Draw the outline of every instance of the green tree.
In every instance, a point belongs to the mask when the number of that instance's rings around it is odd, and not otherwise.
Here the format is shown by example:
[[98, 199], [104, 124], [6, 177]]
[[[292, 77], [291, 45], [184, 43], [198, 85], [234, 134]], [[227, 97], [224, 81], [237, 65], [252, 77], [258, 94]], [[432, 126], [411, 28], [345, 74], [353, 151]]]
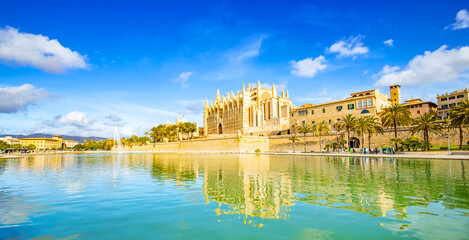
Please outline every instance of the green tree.
[[364, 143], [364, 136], [367, 131], [369, 127], [368, 119], [364, 117], [361, 117], [356, 120], [354, 127], [355, 132], [357, 132], [359, 136], [360, 137], [361, 137], [362, 148], [364, 148], [365, 144]]
[[5, 142], [0, 140], [0, 150], [4, 150], [11, 147], [9, 144]]
[[299, 141], [299, 140], [296, 135], [290, 135], [292, 136], [288, 139], [292, 141], [293, 149], [293, 153], [295, 153], [295, 142]]
[[335, 130], [336, 134], [336, 142], [339, 143], [339, 139], [338, 134], [344, 127], [344, 124], [340, 121], [338, 121], [334, 123], [333, 126]]
[[465, 125], [467, 129], [469, 125], [469, 100], [464, 100], [466, 101], [463, 101], [456, 107], [450, 112], [449, 125], [449, 127], [455, 129], [456, 127], [459, 131], [459, 147], [460, 151], [462, 149], [464, 132], [463, 128]]
[[377, 117], [373, 115], [368, 115], [370, 116], [366, 116], [368, 123], [368, 127], [366, 131], [367, 131], [368, 137], [369, 148], [371, 148], [371, 138], [373, 134], [383, 134], [384, 132], [383, 128]]
[[29, 150], [35, 150], [36, 148], [37, 147], [33, 144], [29, 144], [26, 148]]
[[304, 140], [304, 152], [306, 152], [306, 134], [311, 132], [312, 131], [312, 127], [310, 125], [306, 124], [302, 124], [302, 125], [298, 127], [298, 132], [303, 134]]
[[433, 112], [426, 112], [422, 115], [421, 115], [415, 119], [414, 120], [411, 129], [412, 134], [423, 132], [425, 146], [425, 150], [429, 150], [429, 145], [428, 147], [429, 139], [429, 133], [438, 133], [442, 132], [443, 128], [441, 121], [438, 120], [436, 116]]
[[[381, 121], [383, 126], [386, 127], [393, 127], [394, 129], [394, 138], [397, 138], [397, 127], [400, 126], [407, 126], [411, 124], [412, 123], [412, 119], [410, 111], [406, 107], [401, 104], [394, 104], [389, 107], [385, 108], [383, 112], [381, 114]], [[395, 146], [397, 150], [397, 142]]]
[[347, 149], [350, 149], [350, 130], [352, 130], [354, 128], [356, 120], [356, 116], [355, 118], [352, 114], [347, 114], [341, 118], [340, 121], [343, 125], [347, 132]]
[[324, 134], [328, 134], [330, 133], [330, 129], [329, 125], [326, 121], [322, 120], [322, 121], [318, 123], [313, 125], [313, 131], [316, 135], [317, 133], [319, 137], [320, 149], [321, 154], [322, 152], [322, 143], [321, 136]]

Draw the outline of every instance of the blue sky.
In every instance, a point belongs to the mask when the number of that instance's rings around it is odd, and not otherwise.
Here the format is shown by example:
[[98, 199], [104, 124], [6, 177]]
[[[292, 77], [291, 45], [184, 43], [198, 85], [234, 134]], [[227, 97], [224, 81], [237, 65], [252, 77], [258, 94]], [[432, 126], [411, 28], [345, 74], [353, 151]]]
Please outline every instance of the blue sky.
[[259, 80], [267, 86], [273, 83], [288, 91], [296, 107], [308, 102], [315, 104], [348, 97], [351, 92], [379, 88], [388, 95], [388, 84], [398, 83], [402, 85], [403, 100], [416, 97], [436, 102], [436, 94], [469, 87], [469, 18], [467, 1], [389, 1], [385, 2], [357, 1], [351, 4], [347, 1], [255, 1], [170, 1], [119, 1], [109, 2], [87, 1], [22, 1], [0, 0], [0, 133], [30, 133], [35, 132], [112, 137], [113, 126], [117, 125], [122, 135], [142, 134], [153, 126], [173, 120], [176, 115], [201, 123], [204, 99], [213, 100], [218, 87], [222, 93], [240, 90], [243, 83], [255, 83]]

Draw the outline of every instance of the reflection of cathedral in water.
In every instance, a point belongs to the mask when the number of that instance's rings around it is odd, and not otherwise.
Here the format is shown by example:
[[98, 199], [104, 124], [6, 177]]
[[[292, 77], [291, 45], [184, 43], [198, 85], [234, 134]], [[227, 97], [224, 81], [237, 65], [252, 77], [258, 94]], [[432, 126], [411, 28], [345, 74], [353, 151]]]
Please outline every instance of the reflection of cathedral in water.
[[[468, 197], [457, 195], [468, 191], [460, 191], [469, 176], [464, 167], [464, 161], [452, 161], [454, 165], [449, 165], [447, 161], [415, 160], [395, 160], [388, 158], [353, 158], [343, 157], [325, 158], [301, 156], [287, 156], [236, 154], [159, 154], [147, 155], [130, 154], [117, 158], [113, 155], [97, 160], [95, 155], [82, 155], [78, 157], [71, 155], [38, 156], [0, 163], [0, 175], [10, 171], [21, 172], [35, 172], [42, 173], [45, 168], [48, 174], [57, 175], [61, 172], [71, 170], [66, 177], [57, 182], [57, 186], [61, 191], [78, 196], [84, 191], [82, 184], [87, 181], [80, 172], [95, 168], [113, 169], [107, 173], [117, 176], [132, 175], [134, 171], [147, 171], [157, 183], [165, 183], [180, 187], [191, 186], [200, 187], [204, 197], [200, 201], [223, 221], [223, 217], [238, 216], [243, 222], [257, 226], [262, 226], [261, 219], [284, 219], [294, 214], [295, 201], [367, 214], [371, 216], [404, 219], [408, 219], [407, 208], [411, 206], [425, 206], [438, 201], [445, 209], [468, 209], [460, 200]], [[452, 173], [451, 182], [447, 178], [448, 173]], [[452, 199], [445, 196], [457, 196]]]
[[204, 169], [204, 177], [203, 190], [207, 202], [210, 200], [218, 203], [218, 208], [214, 209], [217, 215], [224, 214], [237, 214], [242, 215], [245, 223], [251, 223], [249, 217], [256, 217], [272, 219], [286, 218], [290, 211], [289, 207], [293, 205], [293, 196], [290, 177], [286, 174], [271, 171], [269, 156], [265, 155], [255, 156], [254, 160], [251, 155], [241, 155], [238, 162], [234, 162], [238, 165], [228, 169], [220, 166]]
[[[261, 219], [280, 219], [289, 217], [291, 213], [291, 207], [295, 205], [295, 201], [364, 213], [376, 217], [394, 217], [398, 219], [407, 219], [407, 206], [425, 206], [429, 204], [425, 197], [431, 192], [444, 192], [452, 189], [439, 184], [438, 176], [443, 176], [448, 170], [444, 162], [432, 161], [395, 160], [387, 158], [380, 159], [339, 157], [324, 159], [316, 157], [292, 157], [261, 155], [233, 155], [229, 154], [222, 157], [218, 155], [201, 155], [197, 157], [190, 155], [172, 155], [153, 158], [154, 177], [162, 180], [167, 179], [173, 179], [176, 185], [196, 184], [199, 180], [203, 180], [202, 186], [207, 206], [216, 203], [214, 211], [218, 216], [229, 215], [239, 215], [243, 222], [262, 227]], [[413, 198], [402, 197], [403, 191], [412, 192]], [[450, 200], [442, 203], [445, 207], [454, 208]], [[434, 174], [432, 178], [423, 177], [430, 172]]]

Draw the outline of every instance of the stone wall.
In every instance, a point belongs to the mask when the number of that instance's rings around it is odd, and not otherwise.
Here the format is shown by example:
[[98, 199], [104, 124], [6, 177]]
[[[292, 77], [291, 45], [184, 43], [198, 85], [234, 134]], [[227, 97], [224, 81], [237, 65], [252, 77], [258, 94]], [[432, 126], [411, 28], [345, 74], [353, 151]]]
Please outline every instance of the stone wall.
[[[441, 134], [429, 134], [429, 138], [432, 145], [440, 145], [447, 146], [447, 140], [446, 136], [450, 136], [450, 145], [459, 145], [459, 130], [449, 130], [451, 131], [446, 131]], [[283, 135], [281, 136], [271, 136], [270, 138], [269, 147], [270, 151], [292, 151], [292, 143], [289, 139], [291, 135]], [[377, 135], [373, 135], [371, 139], [371, 147], [377, 147], [390, 146], [390, 141], [394, 136], [394, 128], [388, 128], [384, 130], [384, 134]], [[306, 151], [319, 151], [319, 137], [307, 133], [306, 142]], [[398, 132], [397, 136], [403, 140], [406, 139], [412, 135], [409, 127], [398, 128]], [[331, 135], [327, 136], [322, 136], [322, 146], [324, 150], [325, 145], [336, 141], [336, 137], [335, 132], [331, 132]], [[298, 134], [299, 141], [295, 143], [297, 151], [304, 151], [304, 139], [302, 134]], [[357, 138], [360, 143], [360, 147], [362, 147], [362, 138], [353, 132], [350, 133], [350, 138]], [[469, 139], [469, 135], [466, 128], [466, 131], [463, 135], [463, 144], [466, 144]], [[339, 133], [339, 141], [342, 139], [347, 139], [347, 134], [344, 130]], [[364, 139], [365, 147], [369, 147], [368, 136], [365, 133]], [[420, 137], [423, 141], [423, 133], [417, 133], [414, 135]]]
[[[140, 145], [126, 146], [122, 147], [124, 152], [153, 152], [157, 151], [172, 152], [253, 152], [257, 149], [261, 150], [262, 152], [269, 151], [269, 137], [247, 136], [225, 135], [218, 137], [212, 137], [200, 139], [196, 139], [185, 141], [165, 143], [159, 143]], [[116, 151], [116, 147], [112, 150]]]
[[[124, 146], [123, 150], [127, 152], [132, 151], [152, 152], [156, 151], [175, 152], [255, 152], [256, 148], [263, 152], [270, 151], [293, 151], [292, 143], [289, 139], [291, 135], [281, 135], [268, 137], [252, 136], [239, 136], [235, 134], [227, 134], [223, 135], [210, 135], [206, 138], [177, 142], [148, 144], [140, 146], [136, 145], [132, 146]], [[447, 146], [447, 141], [446, 137], [449, 133], [450, 139], [450, 145], [459, 145], [459, 134], [458, 130], [452, 130], [441, 134], [430, 134], [430, 141], [432, 145], [440, 145]], [[394, 132], [392, 128], [388, 128], [382, 135], [373, 135], [371, 141], [371, 147], [377, 147], [390, 146], [390, 139], [394, 137]], [[306, 134], [306, 151], [320, 151], [319, 137], [311, 134]], [[322, 136], [322, 148], [324, 149], [326, 144], [331, 144], [337, 140], [336, 133], [332, 131], [330, 135]], [[398, 128], [398, 138], [405, 139], [411, 136], [410, 128]], [[295, 143], [296, 151], [300, 152], [304, 151], [304, 138], [302, 134], [297, 135], [299, 141]], [[350, 138], [358, 138], [361, 148], [363, 146], [361, 137], [351, 131]], [[339, 140], [347, 139], [347, 133], [343, 130], [338, 136]], [[468, 133], [464, 133], [464, 145], [469, 139]], [[368, 147], [368, 136], [365, 134], [365, 147]], [[416, 134], [416, 136], [423, 138], [423, 133]]]
[[[298, 134], [297, 137], [300, 140], [295, 143], [295, 148], [297, 152], [304, 152], [304, 143], [306, 139], [306, 150], [307, 152], [316, 151], [320, 151], [320, 145], [318, 136], [314, 136], [311, 134], [306, 134], [306, 138], [302, 134]], [[280, 136], [271, 136], [269, 143], [269, 151], [293, 151], [293, 145], [291, 140], [289, 140], [291, 135], [282, 135]], [[326, 136], [321, 136], [322, 147], [324, 150], [325, 145], [336, 141], [336, 135], [328, 135]], [[339, 141], [341, 137], [339, 134]]]

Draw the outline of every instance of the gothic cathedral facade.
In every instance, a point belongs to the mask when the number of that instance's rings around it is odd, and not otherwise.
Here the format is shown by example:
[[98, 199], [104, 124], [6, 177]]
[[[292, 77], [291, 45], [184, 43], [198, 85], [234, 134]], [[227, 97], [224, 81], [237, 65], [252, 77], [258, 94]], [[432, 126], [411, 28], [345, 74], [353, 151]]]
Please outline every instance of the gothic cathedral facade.
[[252, 133], [269, 135], [290, 129], [290, 124], [289, 115], [292, 108], [294, 108], [287, 92], [282, 91], [281, 95], [278, 95], [274, 83], [271, 89], [262, 88], [259, 81], [256, 88], [252, 88], [249, 83], [246, 90], [244, 83], [241, 93], [237, 92], [236, 95], [232, 92], [223, 97], [220, 96], [219, 90], [217, 90], [215, 101], [209, 104], [206, 99], [204, 110], [204, 134], [224, 134], [235, 133], [248, 134]]

